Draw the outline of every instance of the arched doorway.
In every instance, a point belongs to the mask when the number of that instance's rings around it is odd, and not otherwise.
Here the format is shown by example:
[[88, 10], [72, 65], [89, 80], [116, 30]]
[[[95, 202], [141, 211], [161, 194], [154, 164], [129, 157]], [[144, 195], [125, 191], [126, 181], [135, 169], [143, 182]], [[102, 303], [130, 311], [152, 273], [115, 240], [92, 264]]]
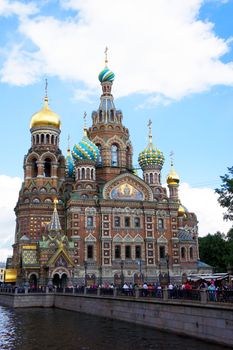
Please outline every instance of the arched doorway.
[[29, 285], [31, 289], [33, 289], [37, 288], [37, 285], [38, 283], [36, 274], [31, 274], [29, 280]]
[[62, 287], [61, 286], [61, 282], [60, 277], [58, 273], [56, 273], [53, 277], [53, 286], [57, 287], [58, 288]]
[[62, 288], [67, 286], [68, 278], [67, 274], [65, 273], [63, 273], [61, 277], [61, 286]]

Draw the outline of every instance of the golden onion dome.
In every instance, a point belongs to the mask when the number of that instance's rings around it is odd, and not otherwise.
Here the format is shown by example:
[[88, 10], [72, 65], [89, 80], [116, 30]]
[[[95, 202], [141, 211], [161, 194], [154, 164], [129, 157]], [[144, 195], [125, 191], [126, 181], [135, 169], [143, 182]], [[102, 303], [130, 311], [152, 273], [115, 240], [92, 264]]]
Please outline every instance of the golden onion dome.
[[186, 215], [186, 209], [184, 208], [185, 207], [180, 204], [178, 210], [178, 217], [182, 217], [182, 216]]
[[47, 127], [45, 126], [53, 127], [59, 129], [60, 129], [61, 124], [60, 117], [54, 112], [49, 108], [48, 103], [48, 98], [47, 95], [44, 99], [44, 105], [41, 110], [34, 114], [31, 119], [30, 128], [37, 127]]
[[175, 171], [173, 165], [173, 163], [171, 163], [171, 168], [169, 173], [167, 177], [167, 184], [170, 185], [178, 185], [180, 181], [180, 179], [178, 175]]

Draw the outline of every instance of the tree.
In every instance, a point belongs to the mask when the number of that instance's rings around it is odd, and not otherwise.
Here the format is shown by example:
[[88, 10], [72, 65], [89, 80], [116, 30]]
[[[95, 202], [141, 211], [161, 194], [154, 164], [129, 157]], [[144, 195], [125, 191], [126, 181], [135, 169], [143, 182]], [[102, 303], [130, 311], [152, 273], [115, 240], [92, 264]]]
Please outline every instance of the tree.
[[215, 189], [215, 191], [219, 196], [218, 201], [222, 207], [226, 208], [227, 210], [225, 214], [224, 212], [224, 220], [233, 220], [233, 166], [229, 168], [228, 167], [229, 174], [225, 174], [224, 176], [220, 176], [222, 183], [220, 189]]
[[218, 232], [213, 235], [211, 233], [204, 237], [200, 237], [199, 240], [199, 245], [200, 259], [206, 263], [212, 266], [216, 272], [226, 272], [227, 270], [228, 263], [227, 259], [228, 255], [227, 243], [225, 239], [225, 235], [219, 232]]

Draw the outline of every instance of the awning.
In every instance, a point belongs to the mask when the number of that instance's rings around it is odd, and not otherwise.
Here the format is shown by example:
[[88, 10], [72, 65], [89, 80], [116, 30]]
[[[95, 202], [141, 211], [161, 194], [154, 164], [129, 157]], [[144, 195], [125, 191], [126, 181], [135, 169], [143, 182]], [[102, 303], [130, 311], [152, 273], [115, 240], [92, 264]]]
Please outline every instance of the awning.
[[6, 269], [5, 272], [5, 278], [4, 282], [7, 283], [12, 283], [16, 282], [17, 274], [17, 269]]

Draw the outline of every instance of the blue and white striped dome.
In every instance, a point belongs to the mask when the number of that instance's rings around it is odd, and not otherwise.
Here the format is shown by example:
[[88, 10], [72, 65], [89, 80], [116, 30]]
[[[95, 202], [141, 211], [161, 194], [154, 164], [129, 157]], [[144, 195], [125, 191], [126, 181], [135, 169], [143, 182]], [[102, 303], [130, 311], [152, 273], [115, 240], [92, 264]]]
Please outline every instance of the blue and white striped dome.
[[84, 135], [81, 141], [73, 147], [72, 156], [75, 161], [79, 161], [90, 160], [96, 162], [99, 157], [99, 150], [97, 146], [93, 143], [90, 140], [86, 135]]

